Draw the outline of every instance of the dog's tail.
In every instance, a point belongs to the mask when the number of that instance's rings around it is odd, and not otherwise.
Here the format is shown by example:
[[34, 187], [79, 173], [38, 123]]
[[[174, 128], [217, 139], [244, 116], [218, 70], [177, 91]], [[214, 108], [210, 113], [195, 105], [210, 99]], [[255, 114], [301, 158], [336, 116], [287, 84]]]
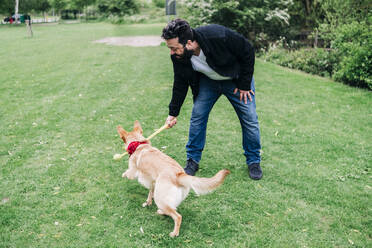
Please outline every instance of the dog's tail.
[[187, 174], [183, 172], [178, 174], [177, 177], [177, 182], [181, 185], [183, 186], [192, 188], [197, 195], [204, 194], [206, 194], [212, 191], [222, 184], [225, 178], [229, 173], [230, 175], [230, 171], [226, 169], [222, 170], [220, 170], [216, 175], [210, 178], [202, 178], [194, 176], [187, 175]]

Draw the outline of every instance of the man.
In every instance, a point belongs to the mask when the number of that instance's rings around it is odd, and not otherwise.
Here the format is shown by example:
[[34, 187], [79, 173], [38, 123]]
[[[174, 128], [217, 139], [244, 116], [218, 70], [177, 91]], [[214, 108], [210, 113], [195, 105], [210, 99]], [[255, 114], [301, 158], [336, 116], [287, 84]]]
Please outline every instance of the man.
[[194, 175], [198, 171], [202, 153], [205, 144], [207, 123], [209, 114], [214, 104], [222, 94], [226, 96], [234, 108], [239, 118], [242, 129], [244, 153], [248, 167], [250, 178], [257, 180], [261, 179], [262, 175], [260, 164], [260, 134], [255, 102], [255, 92], [253, 75], [254, 67], [254, 51], [249, 42], [241, 35], [223, 26], [214, 24], [192, 29], [186, 20], [178, 19], [169, 22], [163, 30], [162, 36], [165, 40], [170, 51], [174, 72], [174, 79], [172, 99], [169, 105], [169, 115], [166, 122], [170, 127], [174, 126], [190, 85], [194, 98], [194, 103], [190, 122], [189, 139], [186, 146], [187, 156], [187, 163], [184, 169], [187, 174]]

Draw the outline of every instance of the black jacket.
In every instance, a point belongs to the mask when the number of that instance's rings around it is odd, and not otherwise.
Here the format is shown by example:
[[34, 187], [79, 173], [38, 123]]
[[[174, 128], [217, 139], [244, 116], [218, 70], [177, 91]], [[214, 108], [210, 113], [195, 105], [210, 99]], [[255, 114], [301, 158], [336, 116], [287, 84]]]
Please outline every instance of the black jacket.
[[[193, 29], [195, 39], [199, 45], [206, 57], [206, 61], [212, 69], [222, 76], [231, 77], [239, 89], [244, 90], [250, 90], [252, 78], [254, 70], [254, 64], [255, 60], [253, 47], [250, 44], [247, 39], [240, 34], [230, 29], [220, 25], [213, 24]], [[173, 63], [174, 75], [174, 80], [172, 98], [169, 107], [169, 115], [174, 116], [178, 116], [181, 107], [187, 94], [188, 88], [190, 85], [194, 98], [198, 95], [200, 73], [193, 70], [190, 58], [181, 60], [172, 55], [171, 58]]]

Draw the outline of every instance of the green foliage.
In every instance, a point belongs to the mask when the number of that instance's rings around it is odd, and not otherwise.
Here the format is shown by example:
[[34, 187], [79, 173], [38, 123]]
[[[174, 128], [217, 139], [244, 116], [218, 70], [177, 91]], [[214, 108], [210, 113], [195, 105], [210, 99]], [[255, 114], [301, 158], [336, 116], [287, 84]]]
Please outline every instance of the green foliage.
[[197, 0], [187, 0], [186, 4], [188, 8], [187, 17], [191, 25], [196, 26], [211, 23], [216, 23], [221, 24], [236, 30], [237, 31], [248, 37], [255, 42], [256, 47], [261, 47], [262, 45], [260, 41], [255, 39], [257, 35], [264, 36], [260, 33], [264, 33], [268, 39], [273, 40], [284, 34], [277, 31], [279, 30], [283, 31], [289, 23], [288, 7], [292, 4], [291, 0], [260, 1], [258, 0], [254, 1], [236, 0], [232, 1], [226, 0], [205, 0], [201, 1]]
[[357, 22], [353, 22], [349, 24], [340, 25], [334, 32], [335, 38], [332, 42], [331, 46], [335, 51], [341, 62], [336, 65], [336, 70], [334, 74], [335, 79], [351, 85], [362, 87], [368, 87], [372, 90], [372, 33], [369, 25], [364, 22], [359, 23]]
[[281, 47], [274, 47], [272, 46], [263, 56], [264, 59], [290, 68], [297, 69], [313, 74], [330, 77], [333, 72], [333, 68], [336, 58], [333, 53], [329, 50], [321, 48], [313, 49], [308, 49], [288, 50]]
[[67, 5], [66, 1], [64, 0], [50, 0], [51, 6], [57, 11], [63, 10]]
[[116, 16], [111, 16], [107, 17], [107, 20], [114, 24], [124, 24], [145, 23], [166, 23], [168, 19], [165, 15], [165, 13], [164, 9], [158, 8], [142, 8], [140, 12], [140, 13], [132, 15]]
[[330, 49], [302, 49], [292, 52], [281, 49], [270, 49], [264, 57], [268, 60], [275, 62], [281, 65], [320, 75], [330, 75], [336, 80], [354, 86], [372, 88], [372, 32], [370, 26], [372, 19], [372, 11], [370, 7], [369, 1], [364, 0], [360, 1], [354, 0], [339, 1], [333, 0], [324, 0], [319, 2], [321, 11], [324, 15], [324, 19], [318, 18], [319, 27], [313, 32], [318, 34], [323, 46]]
[[132, 15], [138, 13], [139, 11], [139, 3], [135, 0], [97, 0], [97, 2], [98, 8], [102, 15], [103, 14], [109, 16], [111, 15], [118, 16]]
[[291, 29], [295, 29], [298, 33], [302, 29], [308, 30], [308, 29], [312, 30], [313, 28], [318, 26], [319, 22], [325, 12], [322, 9], [321, 1], [317, 0], [293, 0], [293, 4], [289, 8], [290, 19]]
[[140, 23], [144, 23], [149, 19], [148, 16], [140, 15], [125, 15], [123, 16], [112, 15], [107, 17], [107, 18], [111, 23], [116, 24], [127, 24]]
[[156, 7], [161, 8], [165, 8], [165, 4], [166, 0], [152, 0], [152, 1]]
[[[44, 12], [50, 9], [51, 6], [48, 0], [33, 0], [34, 2], [32, 9], [33, 10], [37, 12]], [[28, 12], [31, 10], [27, 11], [26, 9], [26, 12]]]
[[329, 23], [334, 27], [343, 24], [347, 24], [355, 21], [360, 22], [365, 21], [371, 13], [372, 9], [371, 2], [372, 1], [368, 0], [320, 0], [322, 12], [324, 13], [324, 20], [318, 20], [324, 23]]
[[14, 13], [15, 3], [15, 1], [5, 0], [0, 0], [0, 13], [3, 14], [7, 15], [8, 16], [12, 13]]

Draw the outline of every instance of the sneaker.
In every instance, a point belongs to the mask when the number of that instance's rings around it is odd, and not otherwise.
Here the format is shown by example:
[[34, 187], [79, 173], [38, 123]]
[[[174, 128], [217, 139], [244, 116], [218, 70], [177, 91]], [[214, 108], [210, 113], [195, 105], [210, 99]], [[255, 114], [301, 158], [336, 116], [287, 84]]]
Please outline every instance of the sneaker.
[[263, 174], [262, 171], [261, 166], [260, 168], [260, 163], [255, 163], [248, 165], [249, 175], [251, 179], [255, 180], [259, 180], [261, 179]]
[[186, 163], [186, 167], [184, 169], [185, 173], [189, 175], [194, 176], [197, 171], [198, 171], [199, 167], [198, 163], [194, 161], [194, 160], [190, 158], [191, 159], [188, 159]]

